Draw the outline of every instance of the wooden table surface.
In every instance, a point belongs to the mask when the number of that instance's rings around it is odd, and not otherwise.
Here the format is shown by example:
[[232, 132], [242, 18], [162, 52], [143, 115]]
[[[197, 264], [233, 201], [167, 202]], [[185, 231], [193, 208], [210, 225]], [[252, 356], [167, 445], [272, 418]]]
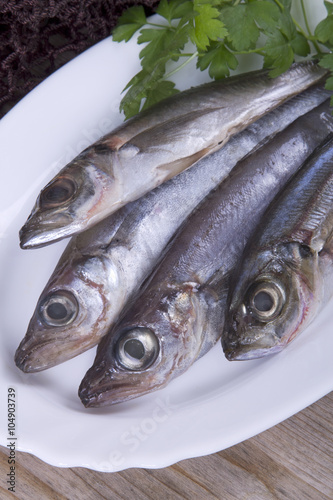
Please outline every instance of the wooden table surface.
[[7, 478], [8, 470], [8, 449], [0, 446], [0, 496], [1, 500], [12, 498], [42, 500], [46, 499], [95, 500], [101, 499], [152, 500], [210, 499], [263, 500], [283, 499], [290, 500], [333, 500], [333, 391], [319, 401], [276, 426], [244, 442], [222, 451], [208, 456], [185, 460], [164, 469], [130, 469], [116, 473], [104, 473], [81, 468], [61, 468], [53, 467], [26, 453], [16, 451], [16, 480], [15, 493], [8, 492]]

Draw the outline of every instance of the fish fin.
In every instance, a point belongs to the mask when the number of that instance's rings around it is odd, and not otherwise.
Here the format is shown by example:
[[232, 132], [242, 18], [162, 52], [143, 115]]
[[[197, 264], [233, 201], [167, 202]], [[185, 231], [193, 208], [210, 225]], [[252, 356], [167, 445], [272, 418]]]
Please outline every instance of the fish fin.
[[118, 150], [118, 154], [122, 159], [129, 160], [136, 156], [140, 151], [139, 147], [136, 146], [130, 143], [126, 143]]
[[115, 151], [120, 149], [126, 142], [126, 138], [124, 136], [123, 138], [116, 135], [113, 135], [109, 134], [101, 139], [101, 143], [106, 146], [110, 149]]
[[332, 132], [333, 132], [333, 120], [332, 115], [326, 112], [322, 112], [320, 116], [321, 119], [326, 126], [329, 131]]
[[328, 234], [324, 244], [320, 251], [319, 252], [319, 256], [321, 256], [325, 253], [326, 254], [332, 255], [333, 253], [333, 228], [332, 231]]
[[156, 170], [158, 174], [163, 173], [163, 182], [170, 179], [176, 175], [177, 175], [196, 163], [202, 158], [208, 154], [209, 154], [215, 150], [209, 147], [201, 150], [191, 155], [166, 164], [160, 165]]

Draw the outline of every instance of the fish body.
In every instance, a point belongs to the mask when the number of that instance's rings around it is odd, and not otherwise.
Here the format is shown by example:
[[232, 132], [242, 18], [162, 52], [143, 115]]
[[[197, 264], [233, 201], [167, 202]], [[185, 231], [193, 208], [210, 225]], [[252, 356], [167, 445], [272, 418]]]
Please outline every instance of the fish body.
[[327, 72], [312, 62], [294, 64], [285, 74], [271, 80], [263, 70], [198, 87], [172, 97], [130, 121], [93, 144], [60, 171], [41, 192], [29, 217], [20, 231], [20, 244], [22, 248], [40, 247], [82, 231], [95, 224], [127, 203], [136, 199], [191, 166], [201, 158], [222, 147], [235, 134], [289, 98], [321, 80]]
[[244, 360], [256, 358], [279, 352], [307, 327], [333, 294], [333, 134], [308, 160], [302, 168], [292, 179], [284, 191], [274, 200], [244, 253], [242, 265], [234, 279], [234, 283], [230, 296], [230, 308], [222, 339], [224, 351], [229, 360]]
[[[16, 364], [25, 372], [39, 371], [49, 368], [75, 356], [96, 345], [112, 326], [127, 303], [135, 294], [144, 280], [159, 260], [167, 243], [181, 224], [202, 199], [227, 176], [237, 161], [282, 130], [294, 120], [327, 99], [330, 94], [321, 88], [311, 88], [266, 115], [230, 140], [226, 146], [203, 160], [193, 167], [149, 193], [143, 198], [125, 206], [90, 229], [72, 238], [42, 293], [30, 322], [25, 336], [16, 352]], [[57, 304], [68, 305], [70, 296], [77, 314], [68, 321], [66, 316], [56, 324], [45, 315], [45, 304], [52, 303], [54, 309]]]
[[106, 334], [99, 344], [94, 364], [88, 371], [80, 385], [79, 395], [84, 405], [94, 407], [113, 404], [140, 396], [163, 387], [186, 370], [216, 343], [222, 332], [230, 274], [235, 266], [253, 229], [265, 210], [268, 204], [305, 159], [328, 134], [327, 119], [332, 126], [328, 101], [321, 106], [301, 117], [263, 146], [238, 163], [228, 176], [200, 205], [191, 215], [171, 241], [162, 260], [144, 284], [140, 295], [129, 303], [116, 325]]

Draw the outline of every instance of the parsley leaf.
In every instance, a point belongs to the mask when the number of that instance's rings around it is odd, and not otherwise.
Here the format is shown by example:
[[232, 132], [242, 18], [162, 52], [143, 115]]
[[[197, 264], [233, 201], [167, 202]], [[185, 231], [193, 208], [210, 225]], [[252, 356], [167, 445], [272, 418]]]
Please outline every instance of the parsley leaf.
[[238, 65], [238, 61], [234, 54], [224, 45], [216, 42], [212, 42], [209, 48], [209, 51], [199, 55], [197, 66], [199, 68], [202, 70], [209, 68], [208, 71], [211, 78], [215, 79], [219, 79], [230, 75], [230, 70], [235, 70]]
[[[326, 81], [325, 88], [329, 90], [333, 90], [333, 53], [329, 53], [331, 54], [325, 54], [321, 59], [319, 63], [320, 66], [330, 71], [330, 76]], [[333, 95], [331, 98], [331, 106], [333, 106]]]
[[142, 70], [130, 81], [124, 90], [128, 90], [125, 96], [121, 101], [120, 110], [124, 112], [126, 119], [132, 116], [153, 103], [157, 102], [163, 98], [178, 92], [173, 83], [163, 79], [165, 71], [166, 63], [171, 59], [175, 61], [179, 59], [182, 50], [188, 39], [188, 26], [180, 26], [176, 28], [168, 26], [157, 28], [145, 28], [141, 30], [137, 42], [139, 44], [146, 44], [139, 54], [141, 61]]
[[317, 26], [315, 30], [315, 35], [320, 43], [324, 43], [329, 42], [333, 46], [333, 3], [326, 1], [324, 3], [328, 13], [327, 17], [320, 22]]
[[[326, 81], [326, 83], [325, 88], [329, 90], [332, 90], [333, 92], [333, 76], [329, 77]], [[333, 102], [333, 95], [331, 101]]]
[[319, 63], [320, 66], [322, 67], [330, 70], [333, 71], [333, 55], [332, 53], [330, 54], [325, 54], [321, 59]]
[[271, 29], [275, 28], [280, 12], [278, 7], [268, 1], [262, 1], [258, 0], [245, 4], [240, 4], [233, 6], [226, 7], [221, 11], [221, 16], [224, 21], [228, 31], [228, 39], [236, 51], [245, 51], [254, 48], [260, 35], [261, 29]]
[[148, 70], [152, 69], [157, 66], [161, 66], [165, 67], [165, 63], [169, 60], [170, 55], [178, 56], [186, 43], [188, 38], [187, 29], [184, 27], [174, 31], [167, 29], [143, 29], [138, 39], [139, 44], [148, 42], [144, 49], [140, 52], [139, 56], [143, 67]]
[[220, 14], [219, 10], [212, 6], [199, 0], [194, 0], [194, 11], [196, 14], [192, 22], [190, 33], [190, 38], [199, 50], [204, 50], [209, 46], [210, 40], [215, 41], [226, 36], [227, 32], [222, 21], [218, 18]]
[[181, 18], [187, 15], [187, 14], [192, 7], [192, 2], [189, 0], [172, 0], [168, 2], [167, 0], [161, 0], [161, 1], [156, 10], [156, 13], [163, 17], [164, 17], [170, 24], [172, 20]]
[[290, 12], [292, 3], [292, 0], [279, 0], [279, 2], [283, 7], [284, 10]]
[[278, 76], [287, 70], [293, 62], [295, 53], [304, 57], [310, 53], [310, 46], [303, 34], [298, 32], [289, 12], [284, 11], [280, 16], [278, 24], [275, 30], [267, 33], [267, 40], [263, 48], [264, 60], [264, 67], [268, 68], [271, 70], [269, 74], [272, 78]]
[[294, 53], [292, 48], [287, 38], [279, 30], [275, 30], [272, 34], [270, 34], [263, 50], [264, 56], [264, 67], [268, 68], [271, 70], [269, 74], [272, 78], [278, 76], [288, 69], [292, 63], [294, 59]]
[[122, 41], [126, 42], [131, 39], [135, 32], [137, 31], [145, 25], [147, 21], [145, 13], [143, 6], [133, 6], [132, 8], [125, 11], [119, 19], [117, 27], [113, 31], [113, 40], [118, 42]]
[[159, 81], [158, 85], [154, 88], [152, 88], [148, 91], [146, 99], [142, 109], [148, 108], [154, 104], [165, 98], [173, 95], [179, 93], [179, 90], [175, 88], [175, 83], [167, 80], [162, 80], [164, 81]]
[[163, 75], [163, 68], [156, 68], [152, 73], [143, 69], [132, 78], [123, 91], [127, 90], [126, 99], [122, 99], [120, 106], [120, 111], [123, 111], [127, 118], [133, 116], [139, 112], [142, 104], [142, 100], [146, 98], [148, 94], [155, 90]]

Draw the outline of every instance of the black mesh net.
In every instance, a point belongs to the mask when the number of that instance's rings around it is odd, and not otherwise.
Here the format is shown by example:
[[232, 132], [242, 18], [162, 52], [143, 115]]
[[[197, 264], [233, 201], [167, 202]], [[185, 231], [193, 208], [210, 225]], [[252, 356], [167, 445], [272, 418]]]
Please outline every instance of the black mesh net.
[[7, 112], [26, 94], [50, 74], [77, 55], [96, 43], [110, 35], [112, 29], [121, 13], [131, 5], [144, 5], [147, 15], [151, 13], [158, 3], [157, 0], [138, 1], [134, 0], [0, 0], [0, 118]]

